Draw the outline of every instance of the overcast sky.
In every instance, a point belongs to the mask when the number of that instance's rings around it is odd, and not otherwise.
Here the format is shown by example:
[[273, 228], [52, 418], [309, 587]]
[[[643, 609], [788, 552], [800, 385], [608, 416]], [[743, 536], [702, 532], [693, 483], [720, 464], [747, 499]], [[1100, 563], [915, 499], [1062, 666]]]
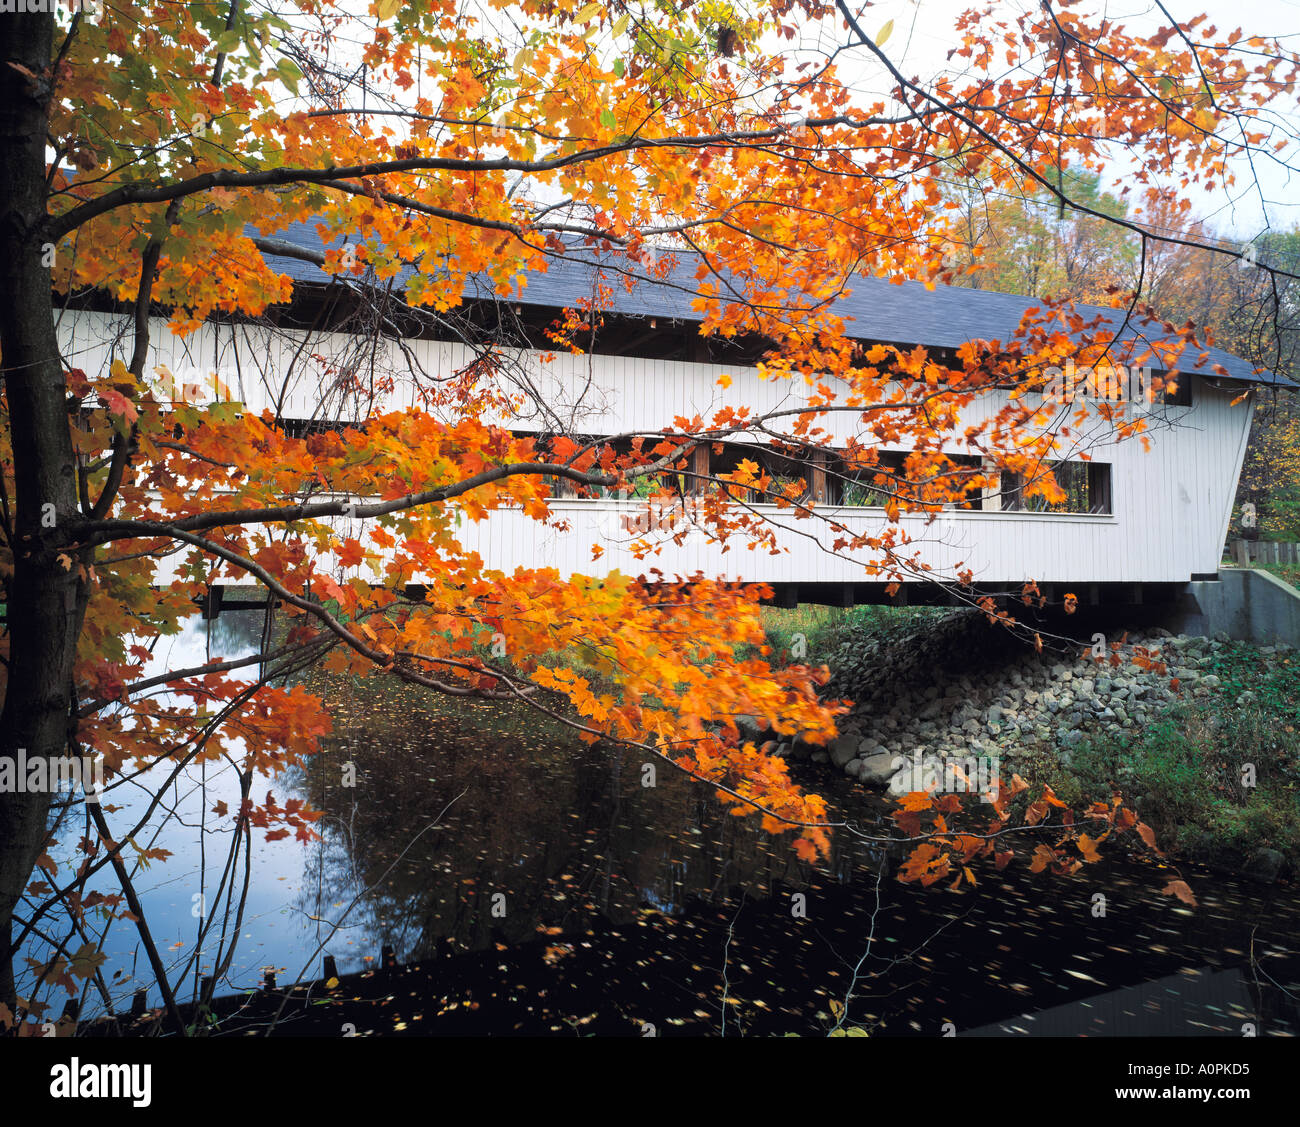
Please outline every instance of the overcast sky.
[[[1300, 169], [1300, 148], [1279, 153], [1279, 160], [1256, 165], [1257, 177], [1243, 160], [1234, 167], [1239, 181], [1230, 192], [1222, 189], [1192, 197], [1195, 212], [1208, 219], [1219, 233], [1238, 239], [1251, 237], [1265, 226], [1288, 227], [1300, 222], [1300, 177], [1283, 166], [1288, 163]], [[951, 67], [945, 55], [957, 42], [953, 21], [963, 11], [979, 5], [969, 0], [883, 0], [868, 7], [862, 22], [865, 30], [874, 35], [892, 18], [895, 26], [885, 48], [906, 75], [930, 78]], [[1205, 12], [1222, 37], [1239, 27], [1246, 36], [1265, 35], [1281, 38], [1289, 49], [1300, 51], [1300, 0], [1165, 0], [1164, 7], [1181, 22]], [[1169, 23], [1151, 0], [1082, 0], [1074, 10], [1101, 13], [1138, 34]], [[866, 92], [883, 94], [887, 85], [882, 72], [864, 71], [854, 85]], [[1038, 8], [1037, 0], [998, 0], [999, 9], [1011, 13]], [[1300, 133], [1300, 114], [1294, 99], [1286, 106], [1279, 104], [1276, 112], [1289, 118], [1292, 132]], [[1121, 181], [1131, 171], [1124, 160], [1117, 158], [1112, 174]]]
[[[1287, 228], [1300, 224], [1300, 176], [1286, 166], [1300, 167], [1300, 145], [1251, 165], [1242, 159], [1234, 164], [1237, 182], [1230, 191], [1221, 188], [1191, 197], [1195, 215], [1208, 221], [1213, 231], [1236, 242], [1253, 237], [1266, 227]], [[851, 6], [862, 12], [861, 25], [873, 37], [891, 19], [895, 26], [884, 48], [903, 73], [927, 81], [955, 67], [946, 54], [960, 43], [953, 22], [965, 10], [984, 6], [980, 0], [882, 0], [868, 5], [862, 0], [851, 0]], [[1300, 0], [1164, 0], [1164, 7], [1182, 23], [1204, 11], [1220, 37], [1240, 28], [1244, 36], [1261, 35], [1280, 38], [1288, 49], [1300, 52]], [[1073, 10], [1088, 14], [1101, 13], [1135, 33], [1149, 33], [1169, 22], [1153, 0], [1078, 0]], [[862, 93], [864, 100], [886, 97], [892, 82], [881, 65], [860, 50], [841, 58], [840, 77]], [[479, 18], [481, 30], [491, 29], [508, 41], [517, 37], [518, 12], [496, 10], [488, 0], [462, 0], [462, 8]], [[804, 26], [795, 46], [821, 53], [843, 43], [845, 31], [828, 23], [819, 29]], [[1287, 104], [1278, 101], [1269, 112], [1286, 120], [1288, 133], [1300, 135], [1300, 109], [1294, 96]], [[992, 0], [1001, 18], [1011, 19], [1020, 12], [1038, 10], [1038, 0]], [[1118, 186], [1133, 178], [1134, 166], [1122, 153], [1115, 153], [1111, 176]], [[368, 0], [343, 0], [344, 7], [359, 14], [368, 12]], [[759, 0], [732, 0], [741, 11], [763, 2]], [[417, 89], [397, 96], [400, 103], [414, 102]], [[616, 52], [604, 34], [594, 41]], [[792, 45], [782, 39], [777, 49], [789, 50]], [[349, 47], [338, 43], [339, 54], [347, 56]]]

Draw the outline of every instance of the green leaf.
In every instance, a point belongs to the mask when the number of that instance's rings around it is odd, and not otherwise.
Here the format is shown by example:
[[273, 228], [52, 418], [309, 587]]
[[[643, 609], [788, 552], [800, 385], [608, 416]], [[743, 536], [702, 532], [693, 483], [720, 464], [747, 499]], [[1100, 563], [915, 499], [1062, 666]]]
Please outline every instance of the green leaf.
[[302, 71], [292, 59], [282, 58], [277, 64], [277, 72], [282, 82], [292, 93], [297, 94], [299, 82], [303, 76]]
[[613, 68], [615, 75], [620, 78], [624, 77], [625, 71], [625, 63], [623, 59], [619, 58], [614, 61]]
[[601, 124], [607, 129], [614, 130], [617, 128], [617, 121], [612, 111], [608, 109], [601, 111], [600, 120]]
[[889, 38], [892, 33], [894, 26], [894, 20], [890, 18], [881, 28], [876, 37], [875, 42], [876, 46], [882, 47]]
[[235, 51], [245, 40], [243, 33], [236, 29], [225, 31], [217, 37], [214, 43], [215, 51], [220, 54], [229, 54]]
[[575, 23], [586, 23], [598, 16], [604, 9], [604, 5], [599, 2], [593, 2], [588, 4], [578, 12], [574, 18]]
[[629, 14], [626, 12], [620, 16], [611, 29], [611, 34], [615, 37], [621, 36], [626, 31], [629, 21]]

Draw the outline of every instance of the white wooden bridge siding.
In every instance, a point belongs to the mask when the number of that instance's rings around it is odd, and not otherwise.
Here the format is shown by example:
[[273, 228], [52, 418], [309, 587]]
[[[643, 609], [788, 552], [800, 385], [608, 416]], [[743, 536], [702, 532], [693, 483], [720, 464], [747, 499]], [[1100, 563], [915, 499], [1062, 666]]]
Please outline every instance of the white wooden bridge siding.
[[[1233, 394], [1197, 379], [1192, 408], [1159, 407], [1151, 423], [1149, 453], [1138, 440], [1088, 447], [1095, 461], [1111, 463], [1113, 516], [952, 511], [943, 527], [906, 515], [901, 522], [938, 578], [951, 578], [957, 566], [971, 567], [977, 582], [1180, 582], [1218, 569], [1250, 421], [1250, 398], [1232, 407]], [[656, 566], [669, 575], [695, 573], [773, 583], [858, 582], [870, 579], [859, 561], [835, 557], [808, 539], [819, 523], [770, 506], [757, 506], [785, 528], [780, 556], [749, 549], [738, 539], [726, 551], [695, 533], [679, 548], [668, 540], [660, 553], [638, 562], [626, 546], [637, 537], [621, 526], [632, 510], [615, 501], [556, 500], [553, 515], [573, 526], [570, 532], [544, 527], [516, 510], [497, 511], [486, 522], [462, 524], [463, 543], [495, 568], [550, 566], [565, 574], [605, 574], [615, 569], [636, 575]], [[663, 429], [679, 416], [708, 418], [723, 405], [766, 411], [800, 407], [807, 389], [799, 381], [760, 381], [753, 369], [626, 357], [557, 354], [545, 364], [539, 354], [511, 353], [530, 373], [548, 405], [576, 432], [591, 434]], [[166, 364], [177, 381], [212, 390], [215, 376], [228, 396], [259, 412], [280, 400], [284, 418], [356, 421], [361, 415], [357, 399], [322, 396], [320, 388], [331, 386], [330, 357], [342, 357], [356, 344], [341, 334], [317, 334], [299, 354], [303, 333], [209, 323], [182, 340], [157, 319], [153, 326], [150, 367]], [[87, 312], [65, 315], [59, 329], [67, 363], [93, 373], [127, 352], [127, 318]], [[393, 394], [379, 397], [378, 410], [413, 406], [420, 374], [390, 341], [375, 369], [397, 375]], [[407, 341], [416, 368], [436, 377], [462, 368], [474, 355], [466, 346], [443, 342]], [[852, 529], [884, 529], [882, 509], [832, 510]], [[1003, 392], [982, 399], [963, 414], [962, 427], [999, 410], [1007, 402]], [[841, 441], [855, 430], [855, 413], [830, 414], [819, 424]], [[518, 431], [553, 430], [554, 423], [536, 415], [500, 420]], [[282, 397], [281, 382], [296, 354], [299, 360]], [[593, 542], [606, 549], [599, 561], [592, 560]], [[725, 373], [734, 381], [726, 390], [716, 382]], [[828, 545], [834, 537], [822, 530], [819, 538]]]

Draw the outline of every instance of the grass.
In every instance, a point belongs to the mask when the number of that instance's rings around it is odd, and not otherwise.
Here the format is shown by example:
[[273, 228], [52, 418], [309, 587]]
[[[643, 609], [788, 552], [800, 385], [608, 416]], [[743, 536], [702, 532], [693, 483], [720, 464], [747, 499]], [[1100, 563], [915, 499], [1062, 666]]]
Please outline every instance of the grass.
[[[1135, 736], [1087, 740], [1077, 748], [1058, 790], [1067, 801], [1083, 802], [1107, 798], [1116, 786], [1136, 802], [1140, 816], [1151, 826], [1162, 849], [1238, 869], [1258, 849], [1271, 848], [1283, 853], [1292, 872], [1300, 872], [1300, 695], [1292, 658], [1270, 658], [1245, 645], [1225, 648], [1207, 671], [1221, 677], [1220, 692], [1179, 706]], [[1247, 689], [1255, 698], [1235, 703]]]
[[775, 666], [796, 662], [818, 665], [825, 663], [834, 667], [834, 656], [841, 646], [871, 635], [887, 634], [905, 630], [946, 611], [942, 608], [912, 607], [895, 608], [871, 605], [842, 608], [800, 603], [794, 608], [763, 607], [762, 616], [768, 645], [772, 647], [770, 658]]
[[1261, 570], [1266, 571], [1294, 588], [1300, 589], [1300, 564], [1285, 563], [1277, 564], [1270, 563], [1251, 565]]
[[[1294, 588], [1300, 589], [1300, 563], [1290, 563], [1252, 562], [1246, 566], [1252, 569], [1265, 571]], [[1234, 568], [1242, 566], [1225, 553], [1220, 565]]]

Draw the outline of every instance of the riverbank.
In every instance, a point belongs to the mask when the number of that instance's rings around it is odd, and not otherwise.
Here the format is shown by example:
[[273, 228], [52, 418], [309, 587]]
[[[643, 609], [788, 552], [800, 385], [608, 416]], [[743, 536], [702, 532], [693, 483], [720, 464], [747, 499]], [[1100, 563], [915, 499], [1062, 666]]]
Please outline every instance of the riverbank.
[[824, 655], [833, 675], [826, 692], [857, 702], [835, 742], [822, 750], [797, 742], [781, 745], [781, 753], [824, 765], [867, 786], [888, 788], [900, 758], [934, 764], [970, 756], [996, 758], [1004, 777], [1015, 771], [1033, 783], [1048, 783], [1072, 806], [1109, 797], [1117, 786], [1132, 800], [1166, 852], [1265, 882], [1300, 874], [1300, 691], [1296, 681], [1298, 655], [1288, 646], [1250, 647], [1220, 635], [1212, 639], [1174, 635], [1161, 628], [1090, 633], [1081, 621], [1083, 641], [1071, 648], [1040, 653], [976, 612], [962, 611], [921, 618], [841, 641]]
[[[1080, 640], [1067, 643], [1059, 634], [1038, 652], [1030, 642], [976, 611], [868, 606], [841, 609], [804, 605], [763, 610], [771, 661], [827, 665], [832, 675], [823, 695], [854, 700], [834, 742], [822, 749], [796, 740], [777, 743], [776, 753], [845, 775], [861, 785], [888, 792], [900, 760], [932, 766], [973, 756], [995, 759], [1004, 779], [1017, 772], [1033, 785], [1047, 783], [1075, 809], [1122, 791], [1170, 856], [1263, 882], [1300, 877], [1300, 654], [1286, 645], [1254, 647], [1227, 639], [1175, 635], [1160, 627], [1125, 630], [1113, 621], [1074, 617], [1068, 624]], [[399, 729], [414, 712], [433, 711], [439, 722], [516, 733], [537, 750], [566, 745], [574, 733], [528, 710], [429, 701], [429, 694], [392, 682], [361, 684], [315, 671], [308, 675], [307, 686], [331, 699], [344, 715], [382, 729], [386, 715]], [[594, 677], [579, 653], [555, 656]], [[745, 735], [763, 743], [770, 735], [742, 723]]]

